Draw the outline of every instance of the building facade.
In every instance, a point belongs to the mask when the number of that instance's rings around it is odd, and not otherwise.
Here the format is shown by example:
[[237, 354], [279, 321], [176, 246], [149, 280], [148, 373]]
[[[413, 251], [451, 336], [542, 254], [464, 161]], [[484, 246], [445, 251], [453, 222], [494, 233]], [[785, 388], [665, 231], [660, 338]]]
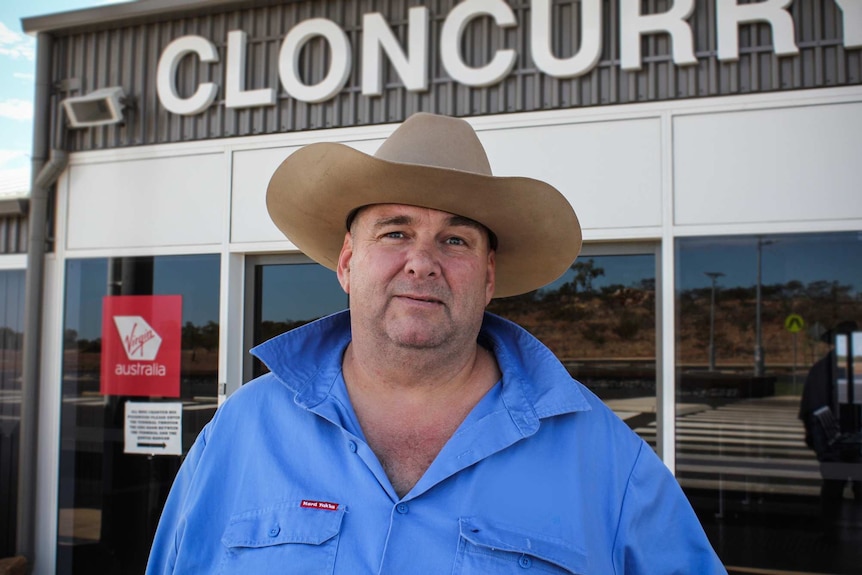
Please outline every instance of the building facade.
[[[333, 274], [300, 254], [270, 222], [263, 203], [273, 169], [291, 152], [310, 142], [339, 141], [371, 154], [399, 122], [418, 110], [464, 117], [477, 129], [496, 175], [525, 175], [551, 182], [571, 201], [584, 227], [585, 251], [562, 279], [535, 293], [493, 301], [490, 309], [525, 325], [659, 453], [685, 490], [720, 556], [730, 569], [851, 573], [862, 562], [860, 502], [862, 470], [858, 443], [835, 459], [807, 445], [802, 400], [819, 388], [843, 433], [858, 433], [861, 387], [853, 376], [854, 322], [862, 319], [862, 9], [856, 0], [575, 0], [307, 1], [148, 0], [24, 20], [25, 29], [38, 35], [36, 158], [46, 159], [35, 185], [29, 221], [46, 223], [46, 240], [28, 248], [44, 267], [25, 287], [38, 297], [39, 323], [6, 327], [38, 341], [37, 373], [23, 369], [22, 429], [34, 429], [34, 460], [22, 459], [17, 538], [30, 550], [37, 573], [141, 573], [164, 498], [186, 450], [222, 400], [262, 369], [246, 352], [257, 341], [348, 306]], [[825, 355], [829, 370], [811, 369]]]

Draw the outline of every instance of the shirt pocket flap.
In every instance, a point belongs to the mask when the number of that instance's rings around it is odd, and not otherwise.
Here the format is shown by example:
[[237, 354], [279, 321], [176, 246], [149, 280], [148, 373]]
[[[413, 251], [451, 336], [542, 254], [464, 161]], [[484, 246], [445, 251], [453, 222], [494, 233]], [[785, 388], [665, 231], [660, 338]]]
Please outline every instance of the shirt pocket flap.
[[232, 517], [229, 524], [223, 533], [222, 542], [226, 547], [233, 548], [241, 547], [256, 548], [291, 543], [314, 545], [320, 545], [338, 535], [344, 513], [344, 507], [334, 510], [308, 509], [292, 504], [245, 512]]
[[460, 536], [474, 545], [492, 550], [497, 550], [520, 554], [536, 558], [566, 570], [572, 573], [588, 573], [588, 557], [583, 551], [564, 541], [536, 534], [519, 531], [514, 527], [495, 524], [473, 517], [460, 519]]

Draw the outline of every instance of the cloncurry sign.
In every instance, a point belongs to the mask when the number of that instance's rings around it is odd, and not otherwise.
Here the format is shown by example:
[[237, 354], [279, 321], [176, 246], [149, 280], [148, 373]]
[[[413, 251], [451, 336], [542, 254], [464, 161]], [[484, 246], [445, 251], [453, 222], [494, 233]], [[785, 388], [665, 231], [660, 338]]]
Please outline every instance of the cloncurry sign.
[[[406, 43], [400, 42], [382, 13], [372, 12], [362, 15], [362, 31], [354, 45], [339, 23], [325, 18], [309, 18], [294, 25], [283, 38], [277, 60], [279, 82], [286, 94], [299, 101], [312, 103], [328, 101], [342, 90], [351, 74], [354, 61], [361, 67], [361, 93], [366, 96], [381, 95], [384, 56], [408, 91], [419, 92], [429, 90], [429, 7], [417, 6], [409, 9]], [[466, 0], [455, 5], [445, 17], [437, 41], [439, 62], [454, 82], [471, 87], [492, 86], [502, 81], [512, 70], [520, 54], [510, 47], [496, 49], [480, 67], [467, 64], [461, 48], [465, 30], [477, 18], [490, 18], [492, 25], [504, 29], [528, 25], [530, 29], [529, 55], [538, 70], [554, 78], [576, 78], [594, 69], [602, 53], [603, 0], [580, 0], [580, 44], [577, 52], [564, 58], [555, 55], [551, 45], [553, 34], [552, 0], [531, 0], [529, 23], [519, 22], [512, 8], [503, 0]], [[647, 35], [663, 34], [671, 38], [673, 63], [678, 66], [697, 65], [691, 24], [697, 0], [673, 0], [669, 10], [655, 14], [640, 14], [641, 0], [618, 0], [618, 35], [621, 70], [641, 69], [641, 39]], [[794, 22], [789, 10], [793, 0], [767, 0], [743, 4], [736, 0], [719, 0], [700, 4], [698, 9], [713, 9], [718, 61], [736, 61], [739, 57], [739, 26], [756, 22], [769, 25], [774, 51], [779, 57], [798, 54]], [[202, 112], [214, 102], [221, 86], [216, 82], [200, 82], [189, 96], [178, 91], [177, 73], [184, 58], [195, 58], [203, 65], [219, 62], [219, 53], [213, 40], [199, 35], [186, 35], [172, 41], [160, 54], [157, 72], [157, 92], [160, 103], [173, 114], [192, 115]], [[247, 38], [245, 29], [228, 30], [223, 95], [226, 108], [246, 108], [275, 105], [278, 86], [245, 89]], [[329, 54], [328, 67], [321, 81], [311, 84], [302, 80], [300, 53], [311, 40], [326, 42]], [[847, 49], [862, 48], [862, 0], [833, 0], [843, 15], [843, 47]]]

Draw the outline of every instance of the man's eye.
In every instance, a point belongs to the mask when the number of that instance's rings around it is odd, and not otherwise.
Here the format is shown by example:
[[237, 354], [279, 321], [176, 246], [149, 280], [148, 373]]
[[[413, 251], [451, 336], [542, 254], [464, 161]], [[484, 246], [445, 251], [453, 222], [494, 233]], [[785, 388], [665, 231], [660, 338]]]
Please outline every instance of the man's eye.
[[392, 232], [388, 232], [384, 234], [384, 237], [390, 238], [399, 239], [404, 237], [404, 233], [399, 231], [394, 231]]
[[462, 238], [456, 237], [451, 237], [446, 240], [446, 244], [453, 245], [466, 245], [466, 243]]

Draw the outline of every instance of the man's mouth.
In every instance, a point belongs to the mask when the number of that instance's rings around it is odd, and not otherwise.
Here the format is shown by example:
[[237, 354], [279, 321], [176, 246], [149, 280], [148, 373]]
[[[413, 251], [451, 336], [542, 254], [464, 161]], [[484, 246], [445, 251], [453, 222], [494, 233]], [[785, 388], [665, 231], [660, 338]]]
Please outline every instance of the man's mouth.
[[423, 303], [441, 304], [443, 302], [435, 297], [429, 296], [409, 294], [402, 294], [396, 297], [398, 297], [415, 301]]

